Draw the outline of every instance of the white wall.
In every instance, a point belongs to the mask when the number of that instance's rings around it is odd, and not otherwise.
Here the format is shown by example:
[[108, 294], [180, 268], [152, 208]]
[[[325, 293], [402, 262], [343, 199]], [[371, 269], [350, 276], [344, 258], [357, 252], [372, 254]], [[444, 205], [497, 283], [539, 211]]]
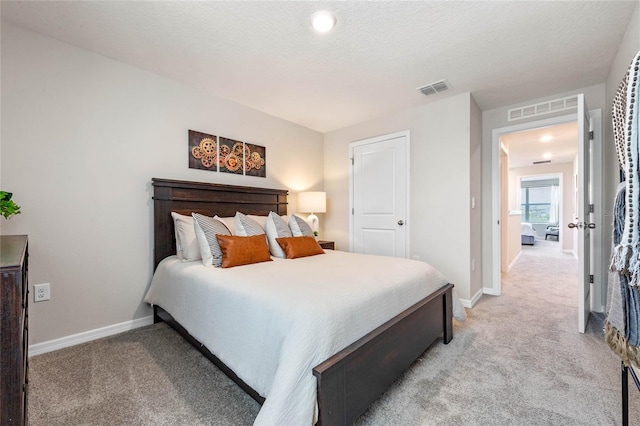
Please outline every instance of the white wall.
[[[337, 249], [349, 250], [349, 143], [372, 137], [406, 130], [410, 130], [411, 158], [410, 170], [411, 186], [411, 221], [410, 225], [411, 255], [416, 255], [435, 266], [453, 283], [460, 298], [468, 300], [472, 297], [470, 268], [471, 234], [470, 196], [471, 192], [471, 155], [477, 161], [478, 151], [469, 152], [477, 143], [477, 136], [472, 142], [471, 115], [479, 115], [469, 92], [418, 107], [409, 109], [384, 117], [325, 134], [324, 169], [328, 208], [325, 221], [325, 234], [328, 239], [335, 240]], [[477, 128], [479, 120], [475, 119], [473, 132], [480, 133]]]
[[501, 271], [507, 273], [511, 270], [522, 251], [522, 244], [521, 229], [522, 218], [520, 213], [519, 215], [519, 210], [515, 210], [507, 215], [507, 220], [506, 225], [507, 234], [503, 241], [506, 241], [506, 244], [501, 245], [501, 252], [505, 252], [504, 256], [507, 260], [501, 266]]
[[481, 179], [482, 171], [482, 112], [472, 96], [470, 104], [470, 196], [474, 201], [475, 205], [470, 209], [470, 239], [470, 252], [472, 267], [470, 281], [470, 296], [481, 295], [482, 289], [482, 185]]
[[[157, 177], [298, 190], [322, 189], [323, 167], [323, 136], [319, 133], [228, 101], [218, 99], [179, 83], [2, 22], [2, 127], [1, 188], [14, 193], [14, 200], [22, 206], [22, 214], [1, 223], [1, 234], [30, 234], [30, 284], [51, 282], [51, 301], [30, 304], [30, 343], [37, 343], [150, 315], [151, 311], [142, 301], [152, 273], [152, 210], [150, 178]], [[192, 129], [255, 143], [266, 147], [267, 179], [188, 169], [187, 129]]]

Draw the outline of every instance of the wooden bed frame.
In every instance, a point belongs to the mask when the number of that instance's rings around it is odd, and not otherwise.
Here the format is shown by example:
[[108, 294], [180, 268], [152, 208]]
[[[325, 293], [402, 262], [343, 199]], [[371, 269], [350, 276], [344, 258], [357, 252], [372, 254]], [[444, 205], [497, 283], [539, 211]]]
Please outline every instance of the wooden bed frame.
[[[432, 344], [441, 336], [446, 345], [452, 338], [452, 285], [448, 284], [422, 300], [315, 367], [312, 371], [317, 380], [317, 393], [319, 412], [318, 424], [331, 425], [348, 425], [354, 421]], [[287, 190], [281, 190], [181, 181], [153, 178], [154, 196], [154, 269], [163, 258], [175, 254], [175, 240], [171, 211], [189, 216], [193, 211], [210, 216], [234, 216], [237, 210], [246, 214], [267, 215], [271, 210], [281, 215], [287, 214]], [[159, 306], [154, 306], [154, 322], [164, 321], [175, 329], [259, 403], [263, 403], [265, 399], [241, 379]]]

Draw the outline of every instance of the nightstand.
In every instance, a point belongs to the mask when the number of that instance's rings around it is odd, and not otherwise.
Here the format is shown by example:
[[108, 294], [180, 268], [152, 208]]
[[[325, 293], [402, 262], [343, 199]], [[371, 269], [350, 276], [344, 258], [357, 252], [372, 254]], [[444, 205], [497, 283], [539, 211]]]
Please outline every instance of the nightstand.
[[328, 249], [333, 250], [335, 249], [335, 245], [334, 241], [327, 241], [319, 240], [318, 243], [323, 249]]

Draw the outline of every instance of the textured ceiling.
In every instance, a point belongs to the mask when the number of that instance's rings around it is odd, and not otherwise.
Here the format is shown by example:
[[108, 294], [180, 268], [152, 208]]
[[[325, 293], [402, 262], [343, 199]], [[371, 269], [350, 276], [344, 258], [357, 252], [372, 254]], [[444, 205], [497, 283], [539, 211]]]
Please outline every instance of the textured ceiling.
[[[577, 122], [571, 122], [553, 126], [518, 132], [511, 133], [501, 137], [501, 141], [508, 147], [509, 157], [509, 168], [525, 167], [532, 166], [534, 161], [544, 161], [549, 160], [553, 163], [558, 163], [573, 162], [577, 154], [578, 132]], [[550, 136], [552, 140], [546, 141], [541, 140], [543, 136]], [[545, 154], [550, 154], [549, 158], [542, 157]]]
[[[463, 92], [471, 92], [482, 109], [494, 108], [604, 82], [612, 60], [637, 2], [595, 1], [529, 1], [315, 2], [311, 1], [223, 2], [122, 2], [118, 1], [22, 2], [1, 1], [2, 19], [149, 71], [192, 85], [199, 89], [322, 132], [326, 132]], [[338, 23], [331, 33], [319, 35], [312, 30], [309, 19], [313, 12], [322, 9], [333, 11]], [[454, 90], [426, 97], [415, 88], [446, 78]]]

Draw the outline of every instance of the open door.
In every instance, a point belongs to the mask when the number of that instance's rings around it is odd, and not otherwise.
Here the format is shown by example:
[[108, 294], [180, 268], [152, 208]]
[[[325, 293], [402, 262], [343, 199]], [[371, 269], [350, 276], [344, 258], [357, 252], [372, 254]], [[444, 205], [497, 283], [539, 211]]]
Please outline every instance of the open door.
[[591, 256], [590, 251], [590, 230], [596, 226], [591, 222], [590, 203], [591, 205], [590, 190], [590, 123], [583, 93], [578, 98], [578, 110], [577, 114], [578, 128], [578, 160], [577, 183], [577, 216], [576, 223], [571, 223], [567, 225], [578, 233], [578, 277], [579, 293], [578, 330], [581, 334], [585, 332], [590, 310], [591, 267], [590, 262]]

